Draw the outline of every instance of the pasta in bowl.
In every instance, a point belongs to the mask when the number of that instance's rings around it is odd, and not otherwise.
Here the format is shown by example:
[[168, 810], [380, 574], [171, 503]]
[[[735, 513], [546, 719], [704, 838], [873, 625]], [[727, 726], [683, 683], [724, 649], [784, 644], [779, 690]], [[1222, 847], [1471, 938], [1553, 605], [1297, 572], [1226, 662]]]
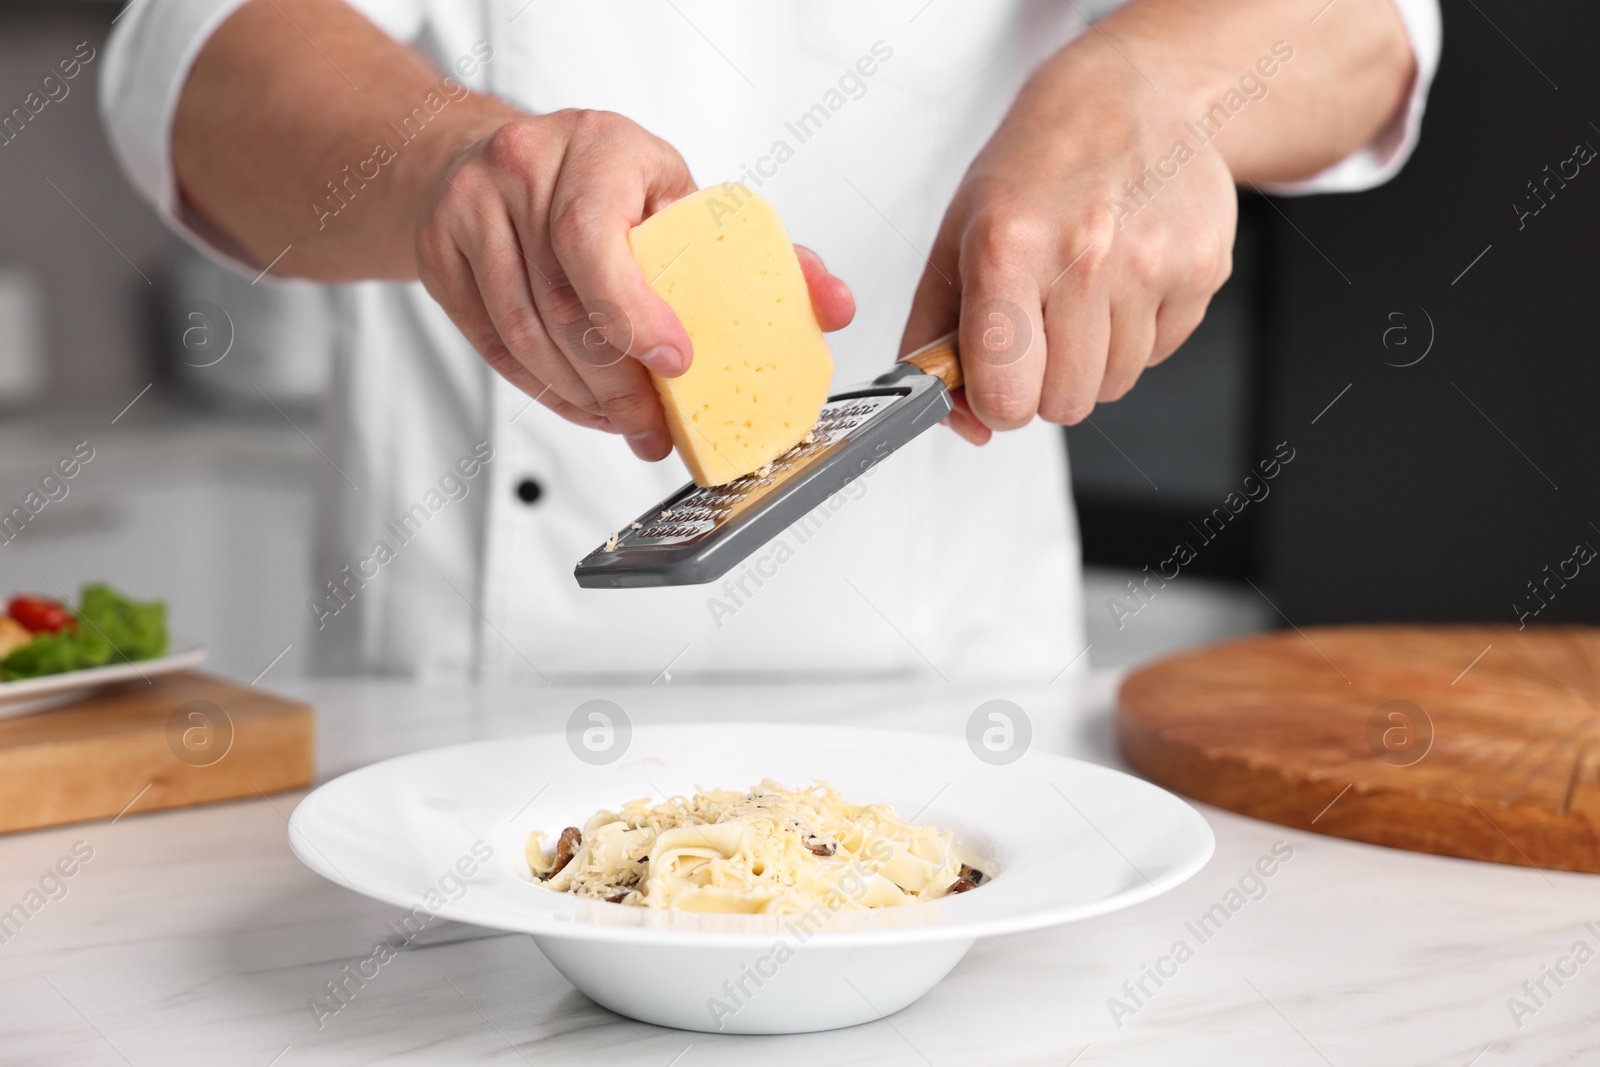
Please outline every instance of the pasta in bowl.
[[[503, 738], [406, 755], [356, 770], [317, 788], [292, 813], [288, 840], [302, 861], [332, 882], [408, 910], [423, 924], [440, 918], [529, 934], [559, 974], [596, 1003], [631, 1018], [682, 1029], [751, 1034], [815, 1031], [869, 1022], [910, 1005], [935, 987], [979, 938], [1054, 927], [1140, 903], [1187, 880], [1210, 858], [1213, 837], [1203, 818], [1179, 797], [1117, 770], [1034, 750], [1009, 766], [993, 766], [974, 757], [963, 736], [795, 724], [713, 723], [635, 727], [625, 756], [600, 766], [582, 761], [562, 733]], [[972, 891], [952, 892], [963, 864], [985, 875]], [[529, 970], [528, 989], [551, 979]]]
[[600, 810], [581, 827], [566, 827], [547, 851], [544, 831], [531, 832], [524, 850], [533, 877], [550, 889], [614, 903], [692, 912], [747, 914], [802, 914], [821, 908], [831, 913], [908, 905], [974, 889], [986, 878], [984, 872], [958, 854], [951, 831], [905, 823], [889, 805], [849, 803], [825, 782], [797, 792], [769, 779], [743, 793], [719, 789], [670, 798], [660, 805], [637, 799], [614, 811]]

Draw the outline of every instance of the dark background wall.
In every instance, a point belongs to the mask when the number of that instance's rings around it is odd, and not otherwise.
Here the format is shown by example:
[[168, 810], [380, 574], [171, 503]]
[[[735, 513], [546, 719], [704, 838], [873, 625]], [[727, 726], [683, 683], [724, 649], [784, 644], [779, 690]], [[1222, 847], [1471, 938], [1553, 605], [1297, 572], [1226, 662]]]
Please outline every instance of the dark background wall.
[[[1162, 380], [1165, 367], [1152, 370], [1153, 394], [1096, 412], [1100, 427], [1069, 431], [1089, 561], [1139, 566], [1220, 501], [1220, 482], [1237, 481], [1280, 440], [1292, 443], [1297, 458], [1197, 567], [1202, 573], [1255, 580], [1295, 624], [1364, 620], [1474, 620], [1509, 622], [1541, 606], [1526, 587], [1564, 564], [1582, 541], [1600, 548], [1600, 440], [1594, 428], [1600, 377], [1595, 341], [1595, 240], [1600, 234], [1600, 154], [1562, 187], [1552, 179], [1542, 210], [1519, 221], [1514, 204], [1539, 208], [1526, 185], [1554, 173], [1580, 144], [1600, 150], [1600, 71], [1591, 54], [1600, 34], [1600, 11], [1591, 5], [1446, 1], [1444, 57], [1430, 97], [1421, 145], [1400, 177], [1378, 190], [1358, 195], [1274, 199], [1245, 196], [1239, 275], [1218, 298], [1216, 317], [1170, 365], [1194, 355], [1222, 370], [1205, 390]], [[1561, 587], [1531, 621], [1600, 621], [1599, 559]], [[1163, 454], [1208, 454], [1211, 477], [1153, 491], [1145, 478], [1114, 476], [1106, 434], [1159, 485]], [[1220, 396], [1246, 413], [1235, 426], [1184, 412]]]

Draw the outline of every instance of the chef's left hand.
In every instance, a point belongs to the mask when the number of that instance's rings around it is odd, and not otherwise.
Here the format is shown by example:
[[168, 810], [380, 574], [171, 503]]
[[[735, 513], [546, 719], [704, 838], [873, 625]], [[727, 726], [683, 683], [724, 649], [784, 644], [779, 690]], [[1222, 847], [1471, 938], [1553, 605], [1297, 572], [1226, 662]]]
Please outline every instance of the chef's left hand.
[[993, 430], [1017, 429], [1035, 417], [1071, 426], [1086, 418], [1096, 402], [1116, 400], [1128, 392], [1144, 369], [1167, 358], [1200, 323], [1211, 297], [1230, 275], [1237, 208], [1233, 176], [1214, 147], [1202, 147], [1157, 188], [1133, 214], [1113, 210], [1113, 201], [1130, 205], [1126, 182], [1139, 183], [1182, 135], [1183, 116], [1120, 58], [1089, 40], [1085, 49], [1070, 47], [1033, 77], [997, 131], [972, 164], [948, 209], [915, 296], [901, 351], [907, 352], [959, 325], [965, 388], [948, 423], [973, 443], [985, 443]]

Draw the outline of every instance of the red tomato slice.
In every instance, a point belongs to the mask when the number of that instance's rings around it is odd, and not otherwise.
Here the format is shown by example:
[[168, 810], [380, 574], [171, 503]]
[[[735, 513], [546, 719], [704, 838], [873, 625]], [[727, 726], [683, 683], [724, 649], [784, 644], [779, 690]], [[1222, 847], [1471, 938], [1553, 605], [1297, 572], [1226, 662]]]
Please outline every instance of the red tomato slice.
[[8, 615], [31, 633], [55, 633], [73, 624], [73, 616], [58, 602], [49, 598], [26, 595], [12, 597], [8, 606]]

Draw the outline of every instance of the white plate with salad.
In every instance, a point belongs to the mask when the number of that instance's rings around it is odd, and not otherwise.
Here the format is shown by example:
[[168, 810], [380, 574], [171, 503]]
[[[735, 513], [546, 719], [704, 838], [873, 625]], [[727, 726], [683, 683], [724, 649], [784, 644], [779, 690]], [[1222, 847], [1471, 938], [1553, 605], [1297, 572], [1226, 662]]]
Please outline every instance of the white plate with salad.
[[71, 703], [108, 684], [146, 679], [198, 666], [206, 657], [205, 649], [189, 642], [174, 642], [167, 631], [164, 602], [132, 600], [102, 582], [85, 585], [76, 606], [50, 597], [24, 594], [11, 597], [0, 620], [0, 719]]

